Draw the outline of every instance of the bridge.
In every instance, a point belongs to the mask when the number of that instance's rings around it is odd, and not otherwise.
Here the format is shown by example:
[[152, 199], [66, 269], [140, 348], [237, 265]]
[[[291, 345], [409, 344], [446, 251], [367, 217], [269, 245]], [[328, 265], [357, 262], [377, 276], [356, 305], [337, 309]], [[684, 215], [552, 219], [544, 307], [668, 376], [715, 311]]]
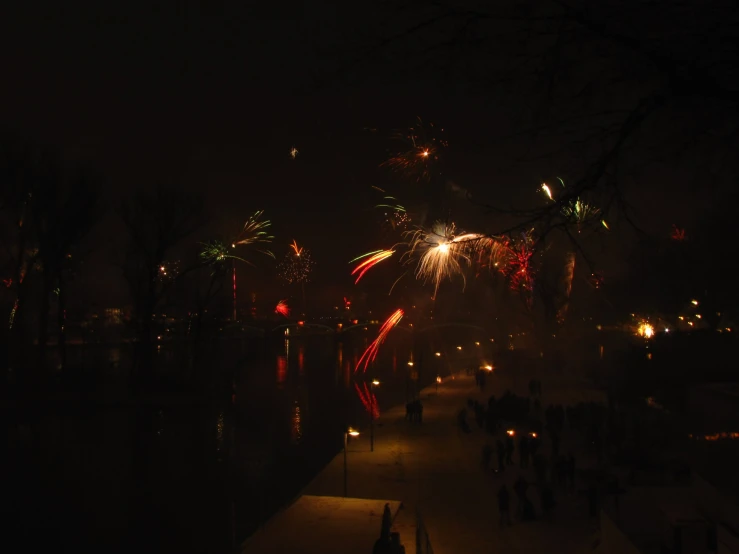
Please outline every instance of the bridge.
[[[261, 336], [277, 335], [326, 334], [342, 335], [359, 331], [376, 331], [385, 322], [376, 320], [357, 321], [339, 320], [324, 320], [314, 321], [306, 319], [286, 321], [279, 323], [268, 320], [232, 323], [224, 326], [224, 331], [228, 333], [236, 333], [257, 334]], [[417, 327], [410, 323], [402, 323], [393, 329], [408, 333], [422, 334], [436, 330], [456, 328], [464, 328], [488, 334], [488, 330], [483, 327], [465, 322], [452, 321], [433, 324]]]

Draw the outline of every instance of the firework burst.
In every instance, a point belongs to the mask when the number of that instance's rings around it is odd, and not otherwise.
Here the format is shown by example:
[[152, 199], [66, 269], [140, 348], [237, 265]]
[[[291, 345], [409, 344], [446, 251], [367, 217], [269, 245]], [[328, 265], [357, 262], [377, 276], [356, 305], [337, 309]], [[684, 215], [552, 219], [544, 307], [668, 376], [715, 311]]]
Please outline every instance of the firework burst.
[[[579, 197], [567, 199], [559, 200], [558, 195], [553, 192], [551, 187], [544, 182], [541, 186], [542, 192], [548, 197], [550, 201], [560, 203], [561, 205], [561, 213], [568, 223], [575, 224], [580, 232], [580, 226], [597, 218], [601, 212], [599, 208], [587, 203]], [[557, 178], [560, 184], [560, 188], [564, 191], [565, 187], [564, 181], [561, 178]], [[607, 230], [608, 227], [604, 220], [600, 221]]]
[[204, 263], [211, 266], [216, 267], [221, 265], [228, 260], [231, 259], [249, 263], [244, 259], [233, 254], [233, 249], [220, 240], [212, 240], [206, 243], [201, 243], [203, 248], [199, 254], [199, 256]]
[[500, 271], [509, 278], [511, 289], [528, 292], [533, 291], [534, 275], [534, 271], [531, 262], [534, 253], [535, 241], [531, 232], [526, 233], [522, 233], [521, 238], [517, 240], [508, 240], [502, 243], [506, 251], [507, 261]]
[[[241, 246], [254, 246], [272, 242], [274, 237], [270, 235], [267, 230], [271, 225], [270, 220], [262, 220], [263, 212], [261, 209], [247, 219], [241, 232], [232, 242], [232, 249]], [[257, 251], [270, 256], [274, 258], [274, 254], [268, 250], [262, 250], [256, 248]]]
[[157, 275], [160, 282], [170, 282], [175, 280], [180, 273], [180, 263], [178, 259], [173, 261], [168, 261], [162, 262], [158, 269]]
[[428, 129], [418, 117], [417, 124], [402, 132], [396, 133], [396, 137], [406, 146], [403, 150], [397, 152], [382, 164], [410, 179], [420, 182], [428, 182], [432, 176], [438, 173], [437, 168], [441, 152], [449, 144], [440, 136], [444, 129], [436, 129], [433, 124], [429, 124]]
[[299, 247], [295, 240], [283, 259], [278, 265], [278, 274], [283, 281], [288, 284], [303, 284], [308, 282], [314, 265], [309, 250], [303, 247]]
[[672, 231], [670, 237], [672, 240], [679, 241], [686, 241], [686, 233], [685, 229], [680, 228], [673, 224], [672, 227]]
[[393, 231], [405, 231], [410, 223], [411, 219], [405, 207], [399, 203], [398, 199], [392, 196], [387, 195], [385, 190], [375, 186], [371, 187], [383, 194], [382, 201], [374, 207], [383, 210], [385, 224]]
[[380, 346], [383, 344], [391, 330], [398, 325], [404, 315], [403, 309], [397, 309], [381, 326], [376, 339], [372, 342], [359, 359], [355, 368], [355, 374], [363, 365], [363, 372], [366, 372], [368, 365], [376, 359]]
[[471, 233], [458, 233], [454, 223], [436, 222], [430, 230], [419, 229], [407, 233], [409, 250], [404, 254], [410, 262], [417, 260], [415, 274], [417, 279], [421, 280], [425, 283], [432, 282], [434, 286], [434, 297], [436, 297], [440, 283], [444, 280], [460, 274], [464, 280], [463, 264], [471, 262], [471, 254], [477, 244], [484, 236], [479, 234]]
[[351, 274], [352, 276], [358, 274], [355, 281], [355, 285], [358, 283], [367, 271], [382, 261], [392, 256], [396, 252], [393, 250], [379, 250], [364, 254], [352, 260], [350, 263], [363, 259], [354, 269]]
[[290, 309], [288, 305], [287, 300], [282, 300], [277, 303], [275, 309], [275, 313], [279, 314], [287, 318], [290, 314]]

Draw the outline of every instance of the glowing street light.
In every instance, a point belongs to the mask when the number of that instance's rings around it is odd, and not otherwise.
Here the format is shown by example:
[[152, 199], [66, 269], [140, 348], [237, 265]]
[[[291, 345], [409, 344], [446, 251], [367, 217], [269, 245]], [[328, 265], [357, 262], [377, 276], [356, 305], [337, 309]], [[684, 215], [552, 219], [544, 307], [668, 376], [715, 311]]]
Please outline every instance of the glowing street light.
[[462, 346], [457, 346], [457, 350], [461, 351], [462, 350]]
[[360, 433], [351, 427], [349, 427], [344, 433], [344, 497], [348, 497], [347, 474], [348, 474], [347, 467], [347, 445], [349, 436], [357, 437]]
[[441, 353], [440, 352], [436, 352], [435, 355], [436, 357], [440, 357], [441, 355]]

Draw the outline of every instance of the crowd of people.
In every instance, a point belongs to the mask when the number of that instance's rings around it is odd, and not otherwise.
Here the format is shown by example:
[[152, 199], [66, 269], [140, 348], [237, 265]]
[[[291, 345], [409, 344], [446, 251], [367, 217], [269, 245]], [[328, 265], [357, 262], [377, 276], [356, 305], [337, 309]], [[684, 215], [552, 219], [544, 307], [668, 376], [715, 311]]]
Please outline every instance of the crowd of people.
[[[595, 403], [581, 403], [571, 406], [549, 405], [542, 414], [541, 407], [542, 383], [533, 379], [529, 384], [530, 397], [521, 397], [507, 390], [498, 398], [491, 395], [485, 405], [471, 398], [458, 414], [458, 424], [462, 433], [472, 433], [467, 414], [472, 413], [477, 427], [489, 436], [482, 448], [481, 463], [483, 471], [501, 475], [507, 471], [519, 471], [511, 492], [504, 482], [500, 485], [497, 495], [501, 525], [510, 524], [513, 518], [521, 521], [530, 521], [539, 517], [552, 519], [556, 508], [555, 491], [571, 493], [576, 491], [577, 462], [573, 452], [560, 453], [561, 437], [565, 428], [583, 435], [586, 444], [593, 448], [600, 465], [602, 448], [600, 442], [601, 431], [607, 415], [606, 407]], [[598, 503], [598, 487], [590, 481], [583, 491], [587, 496], [591, 516], [597, 515]], [[538, 492], [540, 515], [536, 510], [529, 496], [531, 490]], [[485, 372], [478, 372], [476, 382], [481, 391], [485, 388]], [[516, 500], [516, 514], [512, 517], [511, 512], [512, 495]], [[547, 442], [547, 448], [542, 448], [543, 442]]]

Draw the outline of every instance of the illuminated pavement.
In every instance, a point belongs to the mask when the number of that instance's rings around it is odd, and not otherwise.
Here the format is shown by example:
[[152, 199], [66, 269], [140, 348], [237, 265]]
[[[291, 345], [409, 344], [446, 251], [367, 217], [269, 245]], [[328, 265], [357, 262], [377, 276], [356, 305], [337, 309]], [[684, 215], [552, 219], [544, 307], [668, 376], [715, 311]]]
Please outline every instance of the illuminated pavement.
[[[598, 538], [597, 522], [588, 518], [586, 500], [583, 496], [555, 490], [556, 507], [553, 522], [538, 521], [523, 523], [514, 522], [513, 526], [502, 528], [498, 526], [497, 491], [503, 481], [511, 493], [511, 512], [515, 517], [516, 501], [511, 487], [521, 471], [530, 483], [534, 481], [533, 469], [519, 470], [512, 466], [501, 476], [483, 471], [480, 464], [482, 446], [487, 436], [469, 417], [473, 432], [465, 435], [458, 430], [456, 415], [470, 397], [485, 401], [491, 393], [498, 397], [508, 387], [521, 396], [527, 393], [528, 378], [519, 377], [516, 383], [499, 375], [490, 379], [484, 394], [476, 390], [473, 377], [459, 376], [440, 385], [438, 397], [433, 386], [423, 391], [424, 423], [418, 424], [405, 421], [405, 407], [396, 407], [383, 413], [375, 428], [375, 452], [369, 452], [369, 431], [350, 441], [348, 456], [348, 496], [375, 499], [392, 498], [403, 500], [405, 506], [397, 520], [407, 553], [415, 552], [415, 545], [410, 530], [416, 508], [420, 509], [435, 554], [448, 554], [460, 552], [593, 552]], [[303, 494], [343, 496], [343, 455], [339, 454], [304, 490]], [[543, 402], [575, 402], [593, 397], [584, 387], [543, 380]], [[561, 453], [574, 451], [580, 468], [592, 464], [580, 452], [577, 442], [565, 433], [561, 446]], [[528, 495], [539, 512], [538, 495], [531, 485]], [[548, 455], [550, 444], [545, 440], [541, 450]]]

